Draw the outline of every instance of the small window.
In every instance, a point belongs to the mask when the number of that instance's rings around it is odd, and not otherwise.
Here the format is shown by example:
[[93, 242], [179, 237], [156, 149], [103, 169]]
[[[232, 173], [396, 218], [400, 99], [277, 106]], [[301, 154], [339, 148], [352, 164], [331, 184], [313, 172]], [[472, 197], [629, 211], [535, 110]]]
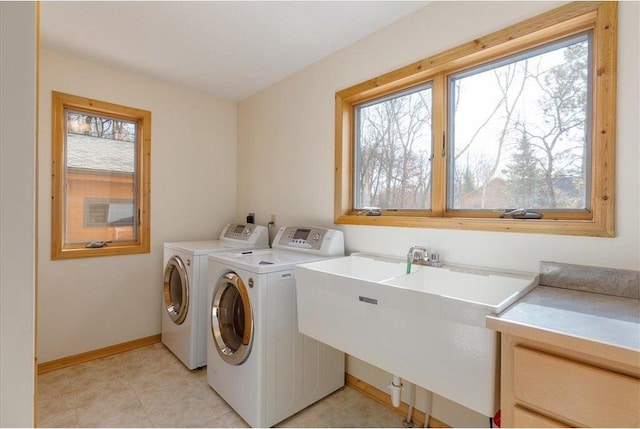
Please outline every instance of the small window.
[[[149, 251], [150, 112], [65, 94], [53, 91], [53, 162], [52, 255], [53, 259], [132, 253], [145, 253]], [[93, 248], [86, 247], [90, 242], [103, 242], [105, 247]]]

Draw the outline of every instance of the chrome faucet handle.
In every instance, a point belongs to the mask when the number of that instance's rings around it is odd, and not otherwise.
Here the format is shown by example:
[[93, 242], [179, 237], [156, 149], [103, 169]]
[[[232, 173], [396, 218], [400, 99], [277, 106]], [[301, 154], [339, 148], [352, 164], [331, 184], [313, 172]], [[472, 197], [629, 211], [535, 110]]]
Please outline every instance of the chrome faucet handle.
[[430, 266], [437, 267], [441, 267], [442, 265], [439, 254], [434, 252], [429, 255], [428, 259], [428, 263]]
[[428, 257], [426, 247], [422, 246], [414, 246], [410, 248], [409, 252], [412, 256], [413, 260], [418, 261], [422, 261], [427, 260]]

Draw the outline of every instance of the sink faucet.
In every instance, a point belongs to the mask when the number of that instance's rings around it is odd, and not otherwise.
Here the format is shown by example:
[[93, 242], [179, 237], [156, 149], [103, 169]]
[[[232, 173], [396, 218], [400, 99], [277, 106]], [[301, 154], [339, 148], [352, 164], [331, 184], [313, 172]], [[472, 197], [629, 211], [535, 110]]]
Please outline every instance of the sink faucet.
[[442, 264], [439, 257], [438, 253], [427, 253], [426, 247], [422, 246], [412, 246], [409, 250], [407, 257], [407, 274], [411, 273], [411, 265], [414, 264], [429, 266], [440, 267]]
[[409, 250], [407, 257], [411, 259], [412, 263], [415, 263], [420, 264], [420, 261], [424, 261], [427, 257], [428, 259], [426, 247], [420, 246], [412, 246]]
[[411, 274], [411, 267], [413, 263], [421, 263], [417, 261], [423, 261], [426, 256], [426, 248], [421, 246], [412, 246], [409, 250], [407, 257], [407, 261], [406, 274]]

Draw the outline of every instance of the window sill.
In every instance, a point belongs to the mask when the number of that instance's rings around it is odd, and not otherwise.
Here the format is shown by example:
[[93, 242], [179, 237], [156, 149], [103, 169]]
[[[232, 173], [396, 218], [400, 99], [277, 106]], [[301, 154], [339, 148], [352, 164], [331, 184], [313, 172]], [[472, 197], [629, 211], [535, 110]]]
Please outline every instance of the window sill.
[[613, 226], [603, 222], [596, 222], [592, 220], [564, 220], [542, 219], [468, 218], [457, 217], [453, 218], [406, 216], [391, 216], [387, 215], [375, 216], [355, 215], [345, 214], [335, 218], [335, 224], [354, 225], [385, 226], [419, 228], [447, 229], [526, 233], [566, 235], [600, 237], [614, 237]]
[[68, 246], [62, 249], [56, 248], [52, 248], [51, 260], [55, 260], [74, 259], [90, 257], [109, 256], [136, 254], [150, 253], [150, 247], [149, 245], [134, 243], [136, 244], [123, 244], [108, 246], [100, 248], [87, 248], [81, 245], [75, 246]]

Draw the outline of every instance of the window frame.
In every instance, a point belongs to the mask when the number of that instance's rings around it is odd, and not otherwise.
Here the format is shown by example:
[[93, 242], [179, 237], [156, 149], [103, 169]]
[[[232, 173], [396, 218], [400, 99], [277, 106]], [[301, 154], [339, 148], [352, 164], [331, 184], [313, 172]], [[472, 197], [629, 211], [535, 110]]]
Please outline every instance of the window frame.
[[[559, 45], [571, 45], [571, 39], [585, 38], [593, 46], [593, 31], [589, 29], [585, 31], [579, 31], [574, 34], [552, 39], [532, 48], [525, 49], [512, 55], [508, 54], [494, 61], [483, 62], [461, 70], [446, 73], [448, 93], [447, 91], [448, 100], [452, 98], [453, 88], [452, 79], [475, 74], [479, 70], [483, 71], [490, 70], [505, 64], [510, 64], [512, 59], [517, 61], [523, 58], [530, 58], [529, 54], [538, 55], [540, 50], [549, 52]], [[580, 220], [591, 219], [591, 182], [586, 185], [588, 199], [585, 200], [586, 208], [562, 209], [546, 209], [538, 207], [524, 207], [508, 206], [513, 209], [522, 208], [536, 211], [554, 219]], [[470, 209], [449, 207], [454, 198], [451, 184], [448, 180], [446, 191], [447, 203], [445, 216], [454, 217], [497, 217], [501, 214], [495, 211], [500, 208], [488, 209]], [[588, 94], [585, 125], [585, 130], [588, 135], [584, 151], [589, 154], [589, 160], [592, 160], [593, 137], [591, 128], [587, 124], [593, 124], [593, 104], [592, 100], [593, 90], [593, 48], [588, 59], [589, 76], [588, 80], [592, 86]], [[448, 105], [447, 127], [448, 149], [452, 152], [454, 144], [449, 137], [453, 135], [454, 122], [452, 106]], [[451, 177], [451, 171], [454, 167], [453, 158], [447, 157], [447, 180]], [[591, 161], [589, 170], [591, 175], [592, 163]]]
[[[354, 174], [360, 174], [360, 155], [361, 149], [359, 146], [359, 142], [361, 135], [360, 131], [361, 119], [361, 110], [376, 104], [380, 104], [395, 99], [403, 97], [427, 90], [433, 92], [432, 84], [428, 81], [414, 86], [410, 86], [382, 97], [377, 97], [372, 100], [354, 105], [354, 153], [355, 155], [353, 160], [354, 170]], [[357, 199], [356, 194], [359, 190], [354, 180], [353, 199], [354, 210], [360, 212], [367, 209], [364, 207], [356, 207], [355, 200]], [[408, 208], [401, 211], [411, 213], [431, 211], [431, 208], [426, 209]], [[429, 193], [432, 201], [432, 188]], [[433, 151], [433, 142], [431, 142], [431, 152]], [[390, 210], [399, 211], [396, 209], [384, 209]], [[430, 159], [434, 158], [432, 152]], [[431, 139], [433, 136], [433, 132], [431, 132]]]
[[[144, 110], [91, 99], [52, 90], [52, 173], [51, 256], [52, 260], [116, 255], [150, 253], [150, 184], [151, 112]], [[66, 109], [70, 109], [84, 113], [120, 119], [137, 123], [136, 159], [135, 163], [136, 173], [134, 210], [138, 210], [136, 239], [111, 243], [102, 248], [88, 248], [82, 243], [71, 244], [65, 242], [64, 226], [65, 218], [65, 181]]]
[[[614, 220], [617, 36], [617, 2], [574, 2], [417, 62], [337, 92], [335, 98], [335, 181], [334, 220], [336, 224], [349, 224], [517, 232], [608, 237], [615, 237]], [[545, 212], [543, 219], [534, 220], [499, 218], [499, 213], [489, 213], [485, 211], [447, 210], [448, 126], [448, 76], [460, 71], [498, 60], [588, 30], [593, 30], [592, 92], [591, 107], [593, 114], [590, 125], [592, 138], [590, 211], [580, 213], [564, 211]], [[369, 216], [353, 208], [355, 146], [354, 137], [354, 106], [430, 81], [433, 89], [433, 121], [432, 210], [417, 212], [413, 210], [384, 211], [378, 216]]]

